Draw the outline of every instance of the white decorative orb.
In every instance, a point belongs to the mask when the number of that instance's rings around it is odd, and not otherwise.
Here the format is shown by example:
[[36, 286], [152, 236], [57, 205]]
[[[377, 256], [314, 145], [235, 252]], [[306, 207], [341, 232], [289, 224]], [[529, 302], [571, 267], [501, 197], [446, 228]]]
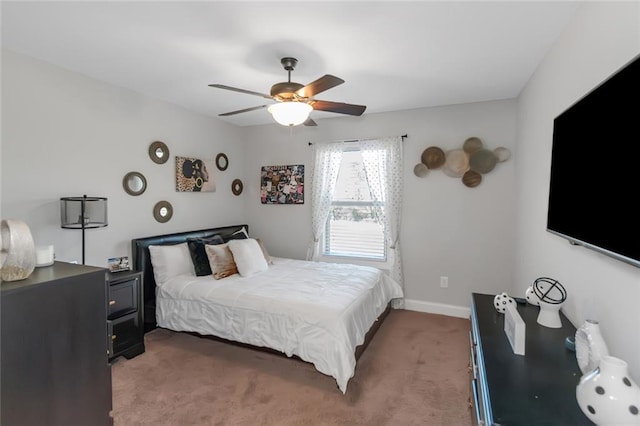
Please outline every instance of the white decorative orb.
[[601, 360], [598, 368], [583, 376], [576, 388], [576, 397], [579, 407], [588, 418], [599, 426], [618, 426], [623, 425], [627, 426], [640, 425], [640, 388], [630, 377], [627, 363], [620, 359], [605, 355]]
[[515, 307], [515, 302], [513, 298], [511, 298], [506, 292], [502, 292], [504, 293], [498, 294], [494, 297], [494, 306], [499, 313], [504, 313], [506, 310], [506, 306], [509, 304], [513, 304]]
[[539, 299], [537, 295], [535, 293], [532, 286], [531, 286], [527, 288], [525, 295], [525, 297], [528, 303], [537, 306], [539, 305]]

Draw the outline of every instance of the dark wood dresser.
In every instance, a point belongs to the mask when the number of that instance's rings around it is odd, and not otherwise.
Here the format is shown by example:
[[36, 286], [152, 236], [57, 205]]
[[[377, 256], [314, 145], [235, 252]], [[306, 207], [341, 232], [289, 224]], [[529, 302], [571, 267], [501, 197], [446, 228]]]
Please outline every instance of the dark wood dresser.
[[525, 356], [514, 354], [504, 331], [504, 315], [497, 312], [493, 305], [494, 295], [473, 293], [471, 303], [471, 383], [474, 415], [472, 420], [479, 425], [498, 425], [515, 426], [544, 425], [573, 426], [594, 424], [581, 412], [576, 399], [576, 387], [582, 374], [578, 366], [575, 353], [565, 348], [565, 337], [574, 336], [576, 329], [561, 312], [562, 328], [548, 328], [537, 323], [539, 307], [528, 304], [517, 306], [518, 311], [526, 325]]
[[111, 425], [112, 394], [110, 366], [107, 351], [107, 336], [106, 269], [55, 261], [53, 266], [38, 268], [25, 280], [2, 283], [0, 301], [1, 355], [0, 422], [3, 426], [26, 425]]

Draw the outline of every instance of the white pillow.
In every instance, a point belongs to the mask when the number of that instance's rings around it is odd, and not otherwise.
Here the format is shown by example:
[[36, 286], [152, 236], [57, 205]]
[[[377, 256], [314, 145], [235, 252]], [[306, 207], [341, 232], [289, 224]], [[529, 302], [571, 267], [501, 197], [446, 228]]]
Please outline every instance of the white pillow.
[[195, 276], [195, 271], [187, 242], [174, 245], [150, 245], [149, 250], [154, 273], [154, 277], [157, 285], [161, 286], [168, 280], [176, 276], [183, 275], [191, 275]]
[[254, 239], [241, 239], [237, 240], [230, 240], [227, 244], [230, 251], [232, 252], [239, 274], [244, 277], [252, 275], [258, 272], [264, 271], [268, 269], [268, 265], [258, 242]]

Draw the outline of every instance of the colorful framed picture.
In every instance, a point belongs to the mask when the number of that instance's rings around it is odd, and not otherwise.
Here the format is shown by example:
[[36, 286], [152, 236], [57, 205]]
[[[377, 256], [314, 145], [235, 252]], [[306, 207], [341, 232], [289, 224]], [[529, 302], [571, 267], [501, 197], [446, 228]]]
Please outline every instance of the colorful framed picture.
[[304, 204], [304, 165], [286, 165], [284, 166], [263, 166], [261, 172], [261, 189], [260, 194], [262, 204]]
[[108, 258], [108, 267], [111, 272], [115, 272], [129, 270], [130, 268], [129, 264], [129, 260], [127, 256], [122, 257]]
[[205, 160], [194, 158], [175, 156], [176, 191], [181, 192], [215, 192], [216, 188], [215, 182], [213, 177], [213, 173], [215, 165], [214, 160]]

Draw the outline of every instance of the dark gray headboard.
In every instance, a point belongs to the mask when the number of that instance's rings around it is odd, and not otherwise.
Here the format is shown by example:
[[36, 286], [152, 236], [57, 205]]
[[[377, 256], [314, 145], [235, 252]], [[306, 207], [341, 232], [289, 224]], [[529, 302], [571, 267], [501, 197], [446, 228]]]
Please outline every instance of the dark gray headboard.
[[173, 245], [186, 242], [188, 238], [209, 237], [218, 234], [226, 241], [230, 239], [233, 234], [239, 231], [244, 227], [248, 233], [248, 225], [235, 225], [222, 227], [155, 236], [132, 239], [132, 263], [135, 270], [143, 272], [144, 294], [144, 313], [145, 331], [148, 331], [156, 327], [155, 306], [156, 308], [155, 293], [156, 285], [149, 250], [149, 245]]

